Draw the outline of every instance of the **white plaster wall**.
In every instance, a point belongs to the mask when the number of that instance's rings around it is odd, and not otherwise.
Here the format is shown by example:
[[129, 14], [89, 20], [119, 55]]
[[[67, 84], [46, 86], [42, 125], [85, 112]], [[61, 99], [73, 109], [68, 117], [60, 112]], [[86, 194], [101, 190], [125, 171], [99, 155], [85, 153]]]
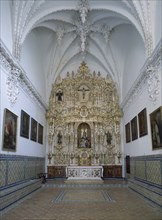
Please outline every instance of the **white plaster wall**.
[[[158, 108], [161, 104], [161, 100], [162, 96], [161, 95], [161, 90], [160, 92], [157, 103], [155, 104], [151, 101], [150, 101], [147, 89], [147, 86], [145, 86], [141, 92], [141, 93], [137, 95], [136, 99], [132, 102], [128, 108], [124, 109], [123, 124], [123, 129], [122, 136], [124, 148], [124, 156], [123, 154], [124, 158], [126, 155], [135, 156], [149, 155], [158, 154], [162, 153], [162, 149], [156, 150], [152, 150], [151, 134], [150, 119], [150, 113], [151, 113]], [[128, 143], [126, 143], [125, 136], [125, 125], [129, 122], [136, 116], [137, 116], [137, 124], [138, 122], [138, 113], [144, 109], [145, 107], [147, 110], [147, 119], [148, 131], [148, 135], [142, 136], [144, 137], [139, 137], [139, 133], [138, 135], [138, 139], [135, 140]]]
[[43, 49], [44, 42], [41, 43], [40, 40], [40, 36], [39, 31], [35, 30], [33, 30], [27, 37], [22, 47], [21, 54], [21, 58], [20, 63], [23, 68], [27, 74], [27, 76], [43, 99], [44, 101], [46, 96], [45, 81], [46, 80], [45, 78], [43, 54], [45, 54], [45, 50], [44, 52]]
[[137, 78], [139, 74], [140, 70], [143, 65], [145, 61], [145, 51], [144, 44], [138, 33], [134, 28], [130, 26], [129, 29], [128, 34], [129, 32], [129, 38], [127, 38], [127, 54], [125, 55], [124, 66], [122, 82], [122, 98], [124, 99], [134, 82]]
[[[20, 93], [16, 102], [14, 106], [12, 108], [11, 106], [7, 96], [7, 87], [6, 83], [7, 77], [7, 72], [1, 66], [1, 92], [0, 97], [1, 101], [0, 112], [1, 112], [0, 119], [0, 141], [1, 145], [0, 152], [2, 154], [8, 154], [19, 155], [34, 156], [43, 157], [45, 156], [46, 136], [46, 125], [45, 112], [42, 108], [41, 109], [37, 103], [33, 100], [20, 88]], [[16, 152], [6, 151], [5, 152], [2, 148], [2, 144], [3, 124], [4, 110], [5, 108], [9, 109], [12, 112], [18, 116], [17, 133], [17, 147]], [[38, 142], [31, 141], [29, 137], [29, 139], [24, 138], [20, 136], [20, 126], [21, 110], [23, 110], [36, 120], [39, 123], [43, 125], [44, 129], [43, 145], [38, 143]]]
[[128, 29], [129, 31], [129, 26], [131, 25], [119, 25], [119, 26], [115, 28], [110, 37], [110, 39], [109, 43], [112, 53], [112, 57], [109, 57], [114, 61], [111, 63], [114, 63], [118, 75], [121, 77], [124, 71], [125, 59], [126, 54], [127, 56], [128, 45], [128, 41], [130, 40], [128, 35], [127, 34]]
[[116, 67], [117, 74], [118, 74], [120, 78], [119, 78], [121, 85], [121, 100], [123, 100], [126, 95], [131, 87], [138, 76], [140, 68], [143, 66], [145, 59], [145, 50], [143, 41], [141, 37], [137, 31], [133, 26], [129, 24], [121, 25], [116, 28], [115, 29], [110, 38], [110, 45]]
[[6, 47], [8, 48], [11, 53], [12, 51], [12, 22], [11, 11], [11, 7], [12, 1], [11, 1], [4, 0], [0, 1], [0, 22], [1, 20], [0, 27], [0, 36], [1, 40], [5, 43]]

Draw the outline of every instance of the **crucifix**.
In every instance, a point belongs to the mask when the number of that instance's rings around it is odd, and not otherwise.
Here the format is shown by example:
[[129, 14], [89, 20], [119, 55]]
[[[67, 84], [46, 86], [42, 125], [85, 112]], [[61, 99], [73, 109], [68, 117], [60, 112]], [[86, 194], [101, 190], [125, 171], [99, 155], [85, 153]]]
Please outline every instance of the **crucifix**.
[[59, 90], [56, 94], [57, 98], [58, 101], [62, 101], [63, 92]]
[[85, 92], [88, 91], [89, 91], [89, 89], [85, 89], [83, 85], [83, 87], [84, 88], [80, 89], [77, 90], [82, 92], [83, 100], [85, 97]]

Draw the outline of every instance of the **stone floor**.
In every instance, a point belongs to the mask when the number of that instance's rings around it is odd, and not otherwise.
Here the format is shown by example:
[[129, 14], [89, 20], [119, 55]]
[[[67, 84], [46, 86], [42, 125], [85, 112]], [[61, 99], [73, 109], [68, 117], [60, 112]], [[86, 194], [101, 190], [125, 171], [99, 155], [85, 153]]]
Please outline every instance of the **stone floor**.
[[126, 182], [121, 180], [108, 180], [101, 183], [96, 183], [92, 184], [91, 182], [84, 183], [82, 182], [67, 184], [62, 180], [52, 181], [48, 180], [46, 184], [43, 185], [42, 189], [29, 196], [24, 201], [1, 216], [0, 220], [25, 220], [29, 219], [42, 220], [162, 220], [162, 211], [144, 199], [128, 188]]

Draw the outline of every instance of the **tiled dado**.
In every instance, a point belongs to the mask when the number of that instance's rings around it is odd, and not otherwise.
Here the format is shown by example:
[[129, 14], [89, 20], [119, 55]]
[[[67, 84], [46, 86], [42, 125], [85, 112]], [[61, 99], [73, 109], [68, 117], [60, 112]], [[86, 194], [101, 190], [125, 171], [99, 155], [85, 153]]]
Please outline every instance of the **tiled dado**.
[[35, 157], [22, 156], [8, 155], [4, 155], [0, 154], [0, 174], [1, 172], [0, 179], [0, 188], [3, 188], [10, 185], [18, 183], [25, 180], [33, 179], [38, 177], [37, 174], [45, 171], [45, 158]]
[[162, 154], [158, 155], [152, 155], [135, 157], [131, 157], [130, 160], [130, 173], [128, 181], [128, 184], [130, 188], [142, 195], [146, 198], [159, 205], [162, 206], [162, 179]]
[[151, 155], [147, 156], [131, 157], [130, 160], [130, 176], [131, 178], [135, 178], [136, 180], [140, 180], [148, 182], [152, 184], [162, 185], [162, 154], [160, 155]]

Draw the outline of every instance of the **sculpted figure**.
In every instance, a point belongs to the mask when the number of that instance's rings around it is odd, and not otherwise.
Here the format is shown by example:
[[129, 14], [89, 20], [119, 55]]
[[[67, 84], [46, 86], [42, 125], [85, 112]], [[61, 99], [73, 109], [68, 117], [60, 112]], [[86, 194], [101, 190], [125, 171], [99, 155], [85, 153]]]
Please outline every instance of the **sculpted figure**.
[[57, 143], [60, 144], [62, 143], [62, 135], [60, 131], [59, 132], [57, 136], [58, 140], [57, 138]]
[[107, 132], [106, 133], [106, 138], [107, 144], [111, 144], [112, 138], [112, 136], [109, 131]]

